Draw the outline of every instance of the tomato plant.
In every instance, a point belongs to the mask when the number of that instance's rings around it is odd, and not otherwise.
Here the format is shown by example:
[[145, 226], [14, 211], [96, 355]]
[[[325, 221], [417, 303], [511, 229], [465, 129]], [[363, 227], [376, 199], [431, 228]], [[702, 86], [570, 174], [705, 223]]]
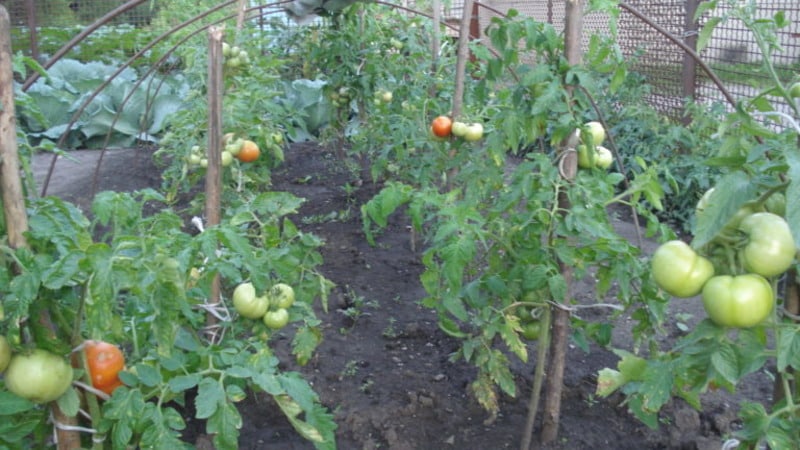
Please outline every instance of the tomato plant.
[[706, 282], [702, 292], [702, 299], [704, 308], [713, 322], [724, 327], [747, 328], [757, 325], [768, 317], [774, 307], [774, 296], [771, 286], [767, 280], [760, 275], [752, 274], [746, 274], [737, 276], [722, 275], [713, 277]]
[[84, 343], [84, 349], [87, 367], [91, 380], [92, 386], [103, 392], [110, 395], [118, 387], [122, 385], [118, 375], [125, 367], [125, 359], [124, 355], [119, 347], [113, 344], [107, 342], [94, 340], [89, 340]]
[[767, 212], [753, 214], [746, 217], [739, 223], [739, 228], [747, 237], [747, 244], [740, 250], [744, 268], [748, 271], [767, 277], [777, 276], [787, 271], [794, 261], [797, 249], [787, 221], [780, 216]]
[[11, 392], [35, 403], [47, 403], [55, 400], [62, 396], [71, 386], [73, 379], [73, 369], [65, 358], [42, 349], [33, 349], [33, 350], [13, 355], [4, 375], [6, 388]]
[[[767, 382], [773, 382], [774, 399], [766, 403], [761, 397], [742, 400], [739, 411], [742, 427], [730, 434], [740, 447], [797, 448], [800, 438], [799, 392], [796, 385], [788, 382], [800, 368], [797, 346], [800, 341], [800, 289], [796, 273], [797, 241], [800, 236], [800, 160], [798, 156], [800, 129], [800, 106], [793, 97], [794, 85], [788, 87], [774, 69], [771, 44], [786, 21], [780, 14], [765, 20], [756, 7], [731, 8], [731, 14], [719, 22], [707, 23], [701, 33], [708, 33], [728, 20], [737, 20], [750, 30], [763, 57], [763, 67], [770, 76], [770, 84], [723, 116], [711, 115], [708, 120], [718, 120], [722, 131], [709, 142], [715, 151], [707, 163], [722, 168], [696, 206], [691, 247], [712, 260], [718, 273], [705, 282], [702, 289], [702, 302], [708, 317], [686, 331], [670, 349], [652, 349], [647, 359], [621, 351], [616, 369], [603, 369], [598, 376], [598, 394], [605, 396], [618, 390], [624, 393], [631, 412], [651, 427], [658, 427], [659, 410], [676, 396], [698, 409], [702, 409], [703, 395], [709, 388], [720, 387], [735, 393], [745, 377], [765, 376]], [[781, 96], [790, 107], [785, 111], [772, 110], [771, 95]], [[699, 14], [717, 7], [717, 1], [702, 5]]]
[[663, 244], [657, 248], [651, 259], [652, 275], [656, 283], [669, 294], [683, 298], [695, 296], [701, 292], [705, 283], [714, 275], [714, 268], [711, 262], [703, 256], [699, 255], [685, 242], [678, 240], [673, 240]]

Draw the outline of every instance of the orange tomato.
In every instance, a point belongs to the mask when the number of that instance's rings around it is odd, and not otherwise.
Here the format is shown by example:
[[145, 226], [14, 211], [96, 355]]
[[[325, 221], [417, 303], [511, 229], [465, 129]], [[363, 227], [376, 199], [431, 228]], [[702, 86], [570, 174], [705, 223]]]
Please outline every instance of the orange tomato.
[[258, 146], [255, 142], [249, 140], [245, 140], [242, 145], [240, 152], [236, 156], [240, 161], [245, 162], [252, 162], [258, 159], [260, 155], [260, 150]]
[[446, 116], [441, 115], [435, 118], [431, 125], [431, 129], [434, 135], [441, 137], [446, 137], [451, 134], [452, 124], [452, 119]]
[[92, 386], [110, 395], [116, 388], [123, 385], [118, 376], [120, 371], [124, 369], [125, 365], [125, 359], [121, 350], [115, 345], [102, 341], [90, 340], [85, 343], [84, 348], [89, 374], [92, 382]]

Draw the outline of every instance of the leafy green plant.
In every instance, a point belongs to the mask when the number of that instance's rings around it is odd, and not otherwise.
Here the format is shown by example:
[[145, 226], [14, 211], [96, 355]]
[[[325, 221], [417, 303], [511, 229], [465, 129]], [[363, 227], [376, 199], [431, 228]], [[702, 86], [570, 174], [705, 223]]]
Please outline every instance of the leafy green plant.
[[[718, 142], [714, 153], [704, 163], [720, 172], [713, 180], [713, 188], [698, 204], [692, 231], [692, 248], [713, 263], [715, 274], [702, 288], [703, 305], [708, 316], [668, 349], [653, 348], [647, 358], [620, 349], [617, 367], [599, 371], [597, 393], [604, 396], [620, 390], [624, 395], [630, 412], [651, 427], [658, 427], [658, 413], [675, 396], [700, 410], [705, 392], [719, 388], [735, 393], [744, 380], [760, 372], [774, 382], [776, 395], [771, 404], [759, 399], [743, 400], [738, 412], [744, 426], [730, 437], [745, 447], [795, 448], [800, 442], [798, 431], [798, 392], [793, 381], [795, 372], [800, 366], [796, 350], [798, 333], [797, 244], [800, 240], [800, 162], [798, 144], [800, 110], [791, 95], [791, 83], [785, 83], [770, 61], [778, 49], [775, 32], [788, 24], [782, 12], [764, 19], [755, 2], [729, 2], [722, 13], [709, 22], [700, 35], [701, 46], [715, 27], [729, 20], [738, 20], [750, 30], [763, 55], [763, 72], [771, 75], [772, 84], [750, 99], [743, 99], [718, 125]], [[771, 105], [771, 96], [779, 97], [792, 106], [789, 112], [779, 112]], [[699, 13], [717, 7], [720, 1], [704, 3]], [[728, 290], [730, 283], [741, 285], [735, 292]], [[735, 295], [738, 303], [734, 306], [730, 301]], [[762, 244], [771, 241], [769, 249]]]
[[[245, 387], [268, 393], [277, 403], [300, 433], [322, 448], [333, 446], [333, 423], [310, 386], [296, 373], [281, 371], [268, 342], [274, 333], [260, 323], [235, 318], [226, 304], [211, 305], [206, 302], [213, 277], [218, 274], [225, 278], [224, 287], [248, 278], [262, 289], [280, 279], [293, 284], [307, 298], [326, 298], [329, 283], [312, 269], [322, 260], [315, 250], [322, 242], [295, 229], [283, 216], [298, 205], [287, 196], [264, 195], [251, 199], [247, 217], [239, 211], [221, 225], [194, 236], [182, 232], [182, 220], [168, 209], [149, 217], [142, 214], [144, 203], [165, 201], [156, 191], [145, 191], [137, 195], [102, 193], [92, 205], [96, 218], [92, 223], [71, 205], [50, 197], [33, 203], [29, 236], [30, 250], [3, 248], [7, 263], [0, 278], [5, 279], [3, 328], [17, 352], [32, 344], [60, 354], [69, 354], [71, 340], [89, 337], [124, 343], [128, 356], [128, 370], [120, 375], [125, 384], [92, 417], [94, 427], [118, 446], [134, 443], [144, 447], [171, 442], [177, 446], [184, 425], [178, 404], [193, 400], [197, 409], [196, 418], [205, 420], [218, 448], [235, 448], [241, 420], [234, 404], [245, 398]], [[310, 303], [298, 302], [291, 310], [292, 321], [298, 324], [292, 346], [297, 361], [304, 365], [321, 339]], [[21, 426], [37, 416], [36, 429], [47, 429], [46, 410], [27, 402], [9, 421], [9, 427]], [[24, 320], [47, 310], [59, 332], [54, 335], [37, 322]], [[71, 415], [77, 413], [77, 391], [72, 391], [58, 403]], [[3, 439], [9, 444], [19, 444], [33, 428], [15, 438], [5, 433]], [[209, 310], [219, 317], [219, 323], [207, 328], [205, 321]], [[105, 240], [95, 242], [91, 236], [101, 227], [108, 231]], [[11, 272], [11, 260], [22, 270], [15, 277]], [[206, 332], [216, 337], [208, 344]], [[26, 342], [25, 336], [33, 336], [36, 342]], [[282, 232], [273, 225], [283, 221]]]
[[[422, 282], [427, 294], [422, 304], [437, 311], [440, 329], [461, 342], [452, 359], [462, 359], [476, 366], [479, 371], [469, 390], [491, 415], [498, 414], [500, 394], [518, 395], [509, 357], [528, 362], [529, 354], [519, 311], [526, 309], [609, 307], [602, 299], [615, 294], [621, 309], [629, 309], [640, 323], [636, 328], [637, 342], [646, 342], [648, 333], [664, 319], [659, 312], [664, 301], [648, 276], [648, 267], [640, 260], [641, 250], [615, 232], [606, 207], [621, 200], [651, 219], [652, 232], [659, 229], [650, 208], [659, 208], [661, 191], [654, 167], [638, 158], [640, 173], [626, 188], [623, 174], [596, 169], [579, 171], [575, 180], [566, 180], [559, 171], [559, 146], [587, 118], [590, 104], [586, 96], [614, 82], [603, 83], [588, 69], [566, 65], [563, 59], [563, 41], [551, 26], [511, 15], [508, 20], [495, 19], [487, 31], [497, 55], [478, 45], [472, 48], [478, 59], [468, 70], [486, 74], [465, 85], [465, 120], [481, 120], [487, 133], [477, 143], [458, 139], [436, 139], [427, 132], [429, 120], [409, 116], [408, 110], [424, 111], [429, 103], [417, 102], [391, 111], [392, 119], [370, 122], [364, 133], [392, 135], [392, 153], [376, 154], [377, 168], [398, 181], [388, 181], [381, 192], [361, 208], [365, 232], [372, 243], [391, 215], [402, 209], [425, 241]], [[568, 281], [561, 272], [561, 263], [574, 268], [575, 280], [592, 274], [597, 280], [595, 295], [598, 305], [574, 305]], [[611, 320], [589, 323], [575, 319], [575, 342], [588, 351], [590, 339], [605, 346], [610, 336]], [[537, 55], [535, 62], [521, 63], [523, 51]], [[567, 86], [584, 88], [570, 102]], [[563, 198], [569, 198], [570, 210], [561, 209]], [[407, 133], [406, 139], [396, 139], [399, 133]]]
[[[37, 103], [41, 116], [35, 117], [22, 110], [20, 124], [30, 137], [59, 140], [64, 133], [68, 133], [64, 148], [130, 147], [137, 142], [154, 142], [163, 130], [166, 117], [178, 110], [182, 105], [182, 97], [186, 95], [187, 85], [178, 77], [163, 78], [155, 77], [140, 80], [135, 70], [129, 68], [118, 74], [100, 92], [96, 92], [118, 68], [98, 62], [83, 63], [73, 59], [61, 59], [49, 69], [46, 77], [41, 78], [28, 89], [27, 95]], [[79, 109], [83, 111], [71, 126], [71, 118]]]

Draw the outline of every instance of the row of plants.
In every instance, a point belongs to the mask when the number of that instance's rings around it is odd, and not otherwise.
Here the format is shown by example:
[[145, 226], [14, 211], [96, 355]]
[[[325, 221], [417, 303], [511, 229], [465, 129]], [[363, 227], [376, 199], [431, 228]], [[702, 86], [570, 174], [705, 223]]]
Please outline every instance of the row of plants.
[[[303, 121], [286, 119], [294, 115], [275, 72], [281, 59], [260, 58], [248, 67], [225, 66], [226, 110], [222, 200], [226, 206], [218, 225], [203, 224], [205, 198], [198, 190], [206, 175], [199, 148], [206, 148], [208, 107], [205, 96], [207, 43], [197, 38], [178, 52], [187, 64], [175, 99], [163, 84], [159, 85], [177, 105], [138, 103], [134, 94], [104, 109], [112, 124], [135, 114], [163, 117], [159, 131], [152, 134], [162, 145], [156, 157], [165, 164], [165, 187], [130, 193], [100, 192], [87, 212], [54, 197], [37, 198], [32, 176], [27, 177], [27, 245], [15, 249], [3, 241], [2, 344], [0, 354], [8, 363], [2, 383], [3, 422], [0, 446], [7, 448], [42, 448], [50, 443], [53, 416], [60, 430], [80, 434], [75, 448], [184, 448], [188, 414], [202, 421], [216, 448], [237, 448], [242, 419], [236, 405], [255, 394], [273, 403], [301, 435], [318, 448], [335, 448], [335, 424], [330, 413], [300, 371], [289, 369], [307, 364], [323, 337], [317, 311], [326, 309], [332, 283], [319, 273], [321, 239], [298, 228], [290, 218], [304, 202], [291, 194], [270, 190], [269, 172], [281, 163], [287, 131]], [[51, 69], [41, 83], [52, 88], [50, 97], [75, 95], [74, 103], [93, 94], [100, 98], [131, 87], [135, 71], [125, 70], [101, 90], [102, 73], [80, 71], [86, 64], [67, 60]], [[48, 125], [49, 110], [39, 88], [17, 93], [25, 124]], [[18, 134], [23, 166], [29, 175], [30, 155], [44, 147], [58, 152], [53, 143], [59, 133], [47, 137], [20, 126]], [[253, 97], [244, 84], [258, 78], [277, 89]], [[43, 69], [29, 58], [15, 58], [16, 73]], [[96, 136], [108, 144], [120, 130], [109, 126]], [[59, 76], [63, 67], [78, 68], [78, 74]], [[95, 115], [71, 132], [84, 133]], [[160, 77], [157, 83], [178, 81], [178, 77]], [[94, 343], [101, 343], [108, 351], [94, 352]], [[87, 63], [111, 72], [113, 67]], [[136, 133], [134, 142], [148, 142]], [[211, 301], [218, 289], [220, 302]], [[276, 345], [286, 337], [288, 345]]]
[[[377, 5], [357, 4], [325, 26], [302, 28], [288, 51], [269, 44], [273, 39], [248, 26], [227, 35], [223, 123], [232, 156], [242, 154], [236, 138], [260, 148], [256, 158], [232, 158], [223, 170], [224, 215], [220, 224], [187, 234], [183, 222], [201, 211], [203, 196], [195, 188], [206, 176], [200, 153], [206, 142], [206, 43], [198, 37], [176, 48], [187, 87], [181, 108], [169, 117], [157, 157], [165, 166], [163, 192], [99, 194], [88, 219], [72, 205], [50, 198], [30, 202], [30, 248], [5, 248], [3, 329], [14, 359], [33, 346], [60, 357], [86, 350], [85, 341], [118, 343], [126, 353], [126, 365], [110, 398], [92, 389], [91, 360], [72, 369], [86, 381], [57, 395], [57, 406], [69, 416], [78, 414], [80, 393], [88, 401], [96, 449], [107, 435], [112, 447], [180, 445], [181, 408], [196, 390], [196, 418], [203, 419], [218, 448], [235, 448], [241, 419], [235, 406], [253, 389], [268, 393], [301, 434], [320, 448], [335, 448], [333, 420], [301, 374], [279, 369], [273, 336], [292, 330], [292, 352], [300, 365], [308, 361], [322, 336], [312, 305], [319, 298], [324, 309], [330, 284], [318, 272], [320, 239], [299, 230], [287, 216], [299, 209], [302, 200], [270, 190], [270, 170], [281, 163], [286, 140], [320, 139], [327, 143], [346, 143], [347, 156], [366, 160], [384, 189], [362, 208], [365, 237], [375, 243], [391, 215], [405, 210], [422, 243], [424, 305], [438, 312], [440, 328], [461, 343], [454, 357], [475, 365], [479, 372], [469, 389], [493, 418], [500, 412], [502, 396], [518, 394], [510, 357], [527, 361], [536, 347], [541, 367], [554, 311], [571, 311], [571, 339], [587, 352], [592, 342], [608, 347], [617, 313], [630, 313], [636, 322], [633, 347], [616, 368], [599, 372], [601, 396], [621, 389], [635, 415], [655, 427], [659, 410], [674, 394], [699, 407], [700, 394], [712, 385], [733, 389], [742, 378], [776, 357], [786, 393], [773, 412], [746, 404], [743, 441], [796, 442], [790, 372], [798, 366], [791, 352], [797, 329], [791, 312], [733, 333], [742, 323], [726, 320], [731, 310], [720, 305], [674, 349], [660, 352], [654, 335], [669, 319], [669, 288], [640, 248], [615, 232], [609, 207], [620, 204], [647, 220], [647, 236], [669, 242], [677, 238], [673, 228], [659, 221], [659, 216], [693, 232], [692, 252], [707, 256], [745, 253], [754, 233], [735, 224], [719, 233], [742, 207], [760, 208], [784, 193], [786, 224], [797, 242], [797, 126], [778, 133], [754, 119], [753, 106], [769, 112], [766, 93], [792, 99], [789, 87], [780, 83], [720, 122], [718, 114], [697, 108], [691, 128], [663, 120], [639, 103], [641, 83], [627, 73], [611, 40], [592, 36], [584, 65], [568, 64], [562, 37], [551, 26], [511, 14], [507, 20], [495, 19], [487, 30], [492, 48], [473, 42], [461, 110], [453, 117], [455, 48], [447, 40], [432, 63], [428, 45], [433, 31], [429, 23]], [[34, 400], [53, 399], [1, 391], [8, 401], [6, 446], [35, 446], [47, 432], [47, 411]], [[760, 40], [768, 68], [775, 28], [786, 24], [777, 15], [772, 21], [754, 20], [754, 10], [734, 9]], [[576, 303], [571, 283], [589, 276], [596, 278], [594, 303]], [[291, 286], [299, 301], [260, 300], [278, 284]], [[715, 270], [740, 277], [746, 265], [734, 257]], [[713, 185], [715, 193], [701, 215], [692, 213], [699, 196]], [[783, 272], [771, 273], [770, 304], [785, 302], [776, 286]], [[581, 308], [601, 308], [610, 312], [594, 322], [581, 319]], [[207, 304], [218, 275], [222, 281], [223, 304]], [[32, 118], [45, 117], [27, 93], [20, 98]], [[574, 177], [565, 176], [564, 165], [572, 153], [581, 165]], [[598, 165], [603, 147], [610, 149], [614, 161]], [[707, 302], [716, 305], [723, 289], [715, 287]], [[605, 139], [594, 138], [592, 122], [600, 123]], [[29, 136], [22, 131], [23, 154], [29, 154]], [[522, 55], [536, 54], [535, 64], [520, 63]], [[154, 203], [161, 212], [146, 214], [143, 206]], [[650, 360], [636, 354], [648, 349]]]

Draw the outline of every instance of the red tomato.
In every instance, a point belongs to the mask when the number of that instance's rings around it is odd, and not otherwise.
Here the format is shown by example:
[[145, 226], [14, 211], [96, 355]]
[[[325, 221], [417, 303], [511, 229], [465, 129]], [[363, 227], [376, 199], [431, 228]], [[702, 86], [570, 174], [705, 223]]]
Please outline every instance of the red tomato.
[[439, 137], [446, 137], [451, 134], [452, 124], [452, 119], [446, 116], [437, 116], [433, 121], [431, 127], [433, 134]]
[[101, 341], [90, 340], [85, 343], [84, 349], [88, 366], [87, 368], [91, 378], [93, 387], [110, 395], [114, 390], [122, 384], [118, 377], [119, 372], [125, 368], [125, 359], [121, 350], [115, 345]]

